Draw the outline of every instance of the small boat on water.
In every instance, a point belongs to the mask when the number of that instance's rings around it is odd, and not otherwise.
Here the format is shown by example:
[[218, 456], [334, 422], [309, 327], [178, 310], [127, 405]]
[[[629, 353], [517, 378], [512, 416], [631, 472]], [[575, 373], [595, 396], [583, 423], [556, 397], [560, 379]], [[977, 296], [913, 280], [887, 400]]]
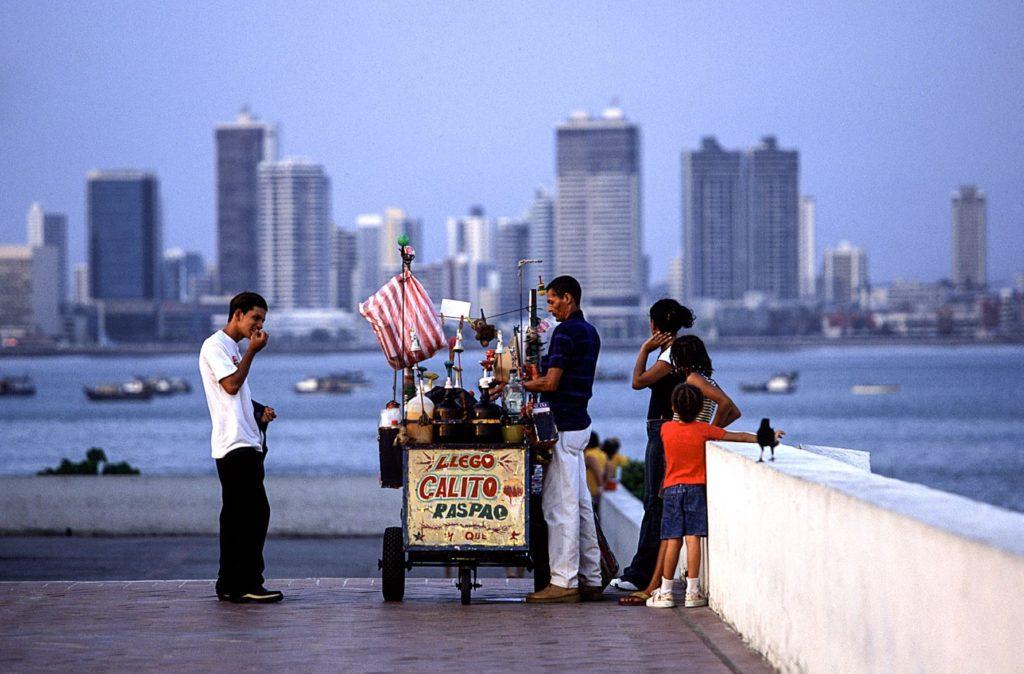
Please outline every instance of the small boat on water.
[[84, 388], [85, 395], [91, 401], [147, 401], [151, 399], [154, 393], [153, 389], [142, 379], [135, 378], [127, 382], [119, 383], [106, 383]]
[[178, 377], [147, 377], [149, 378], [136, 377], [136, 379], [144, 382], [146, 386], [152, 389], [153, 393], [158, 396], [168, 396], [176, 394], [186, 394], [191, 392], [191, 386], [186, 379]]
[[798, 372], [794, 371], [775, 373], [766, 382], [745, 382], [740, 384], [741, 391], [752, 393], [761, 393], [784, 394], [793, 393], [796, 389], [795, 383], [798, 378]]
[[316, 377], [310, 376], [301, 380], [294, 385], [294, 392], [302, 394], [322, 393], [341, 394], [351, 393], [357, 385], [343, 377], [336, 375], [329, 375], [322, 377]]
[[851, 387], [851, 392], [856, 395], [876, 395], [893, 394], [898, 392], [901, 387], [897, 384], [858, 384]]
[[32, 396], [36, 394], [36, 389], [34, 384], [28, 376], [11, 376], [7, 377], [0, 377], [0, 396]]
[[618, 382], [627, 381], [629, 377], [625, 372], [617, 371], [610, 371], [598, 370], [595, 375], [595, 381], [614, 382]]

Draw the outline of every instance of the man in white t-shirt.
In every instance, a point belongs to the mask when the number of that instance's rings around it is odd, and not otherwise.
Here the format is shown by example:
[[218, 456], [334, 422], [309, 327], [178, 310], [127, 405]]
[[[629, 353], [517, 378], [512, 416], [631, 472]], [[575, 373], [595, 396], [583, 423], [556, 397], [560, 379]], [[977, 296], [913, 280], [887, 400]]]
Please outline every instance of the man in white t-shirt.
[[[222, 488], [222, 508], [220, 516], [220, 563], [216, 591], [219, 599], [239, 603], [270, 603], [280, 601], [284, 594], [263, 588], [263, 548], [269, 523], [270, 510], [264, 486], [265, 441], [261, 432], [276, 416], [273, 408], [260, 406], [260, 419], [256, 418], [247, 379], [254, 357], [267, 345], [268, 337], [262, 328], [268, 308], [265, 299], [253, 292], [242, 292], [230, 300], [228, 324], [206, 339], [200, 350], [199, 367], [212, 423], [211, 446]], [[248, 337], [248, 345], [244, 355], [239, 352], [238, 342]]]

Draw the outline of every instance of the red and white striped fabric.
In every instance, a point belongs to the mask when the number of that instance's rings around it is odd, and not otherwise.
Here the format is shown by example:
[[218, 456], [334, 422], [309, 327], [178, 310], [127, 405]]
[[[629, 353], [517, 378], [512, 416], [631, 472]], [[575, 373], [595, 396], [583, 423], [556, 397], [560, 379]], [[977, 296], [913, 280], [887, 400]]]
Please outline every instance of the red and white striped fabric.
[[[400, 369], [429, 358], [445, 345], [443, 330], [438, 316], [429, 297], [420, 282], [409, 272], [405, 272], [404, 281], [402, 274], [396, 275], [376, 293], [359, 305], [359, 313], [367, 319], [375, 333], [388, 362], [394, 370]], [[421, 347], [421, 351], [411, 352], [410, 333], [415, 330]], [[402, 305], [403, 301], [402, 289], [405, 285], [405, 296], [404, 335], [403, 330]]]

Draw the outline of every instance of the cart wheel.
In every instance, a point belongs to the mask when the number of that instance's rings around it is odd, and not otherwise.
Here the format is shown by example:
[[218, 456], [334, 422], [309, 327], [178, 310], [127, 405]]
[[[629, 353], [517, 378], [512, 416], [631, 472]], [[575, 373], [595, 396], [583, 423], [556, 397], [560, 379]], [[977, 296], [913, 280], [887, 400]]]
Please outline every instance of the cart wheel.
[[471, 592], [473, 587], [472, 578], [472, 572], [470, 566], [459, 566], [459, 587], [461, 591], [461, 603], [468, 606], [471, 602]]
[[404, 550], [401, 527], [387, 527], [384, 533], [381, 565], [382, 573], [382, 593], [385, 601], [400, 601], [404, 598], [405, 580], [405, 567]]

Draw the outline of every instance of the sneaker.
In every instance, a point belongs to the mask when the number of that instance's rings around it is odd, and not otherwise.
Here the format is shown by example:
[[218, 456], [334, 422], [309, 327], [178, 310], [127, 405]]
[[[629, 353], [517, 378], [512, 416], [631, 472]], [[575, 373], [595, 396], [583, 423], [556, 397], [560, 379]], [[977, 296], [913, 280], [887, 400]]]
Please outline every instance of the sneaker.
[[686, 592], [684, 606], [688, 608], [707, 606], [708, 602], [707, 598], [699, 591], [693, 592]]
[[579, 588], [564, 588], [550, 584], [545, 589], [527, 595], [525, 601], [528, 603], [578, 603], [581, 598]]
[[639, 591], [639, 588], [633, 583], [623, 578], [619, 577], [614, 579], [610, 582], [610, 586], [624, 592], [634, 592]]
[[674, 608], [675, 604], [672, 592], [670, 591], [662, 591], [661, 589], [657, 589], [646, 602], [646, 607], [657, 608]]
[[229, 596], [227, 600], [237, 603], [275, 603], [283, 600], [283, 593], [279, 591], [268, 590], [262, 586], [251, 591], [235, 596]]

